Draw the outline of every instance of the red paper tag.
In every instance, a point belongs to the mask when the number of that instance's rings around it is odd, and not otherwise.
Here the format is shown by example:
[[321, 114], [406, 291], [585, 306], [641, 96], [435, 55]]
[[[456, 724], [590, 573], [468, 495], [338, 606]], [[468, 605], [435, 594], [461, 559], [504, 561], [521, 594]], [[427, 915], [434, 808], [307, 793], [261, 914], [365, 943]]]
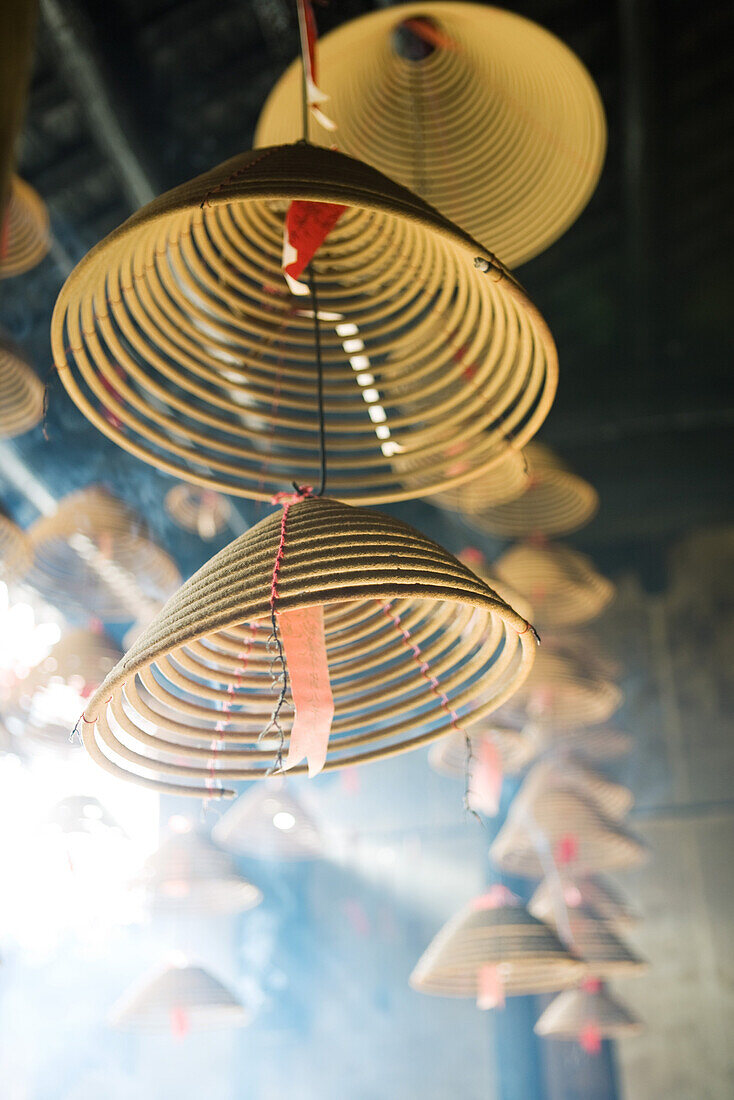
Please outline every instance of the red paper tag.
[[307, 288], [296, 282], [347, 207], [343, 205], [303, 200], [293, 200], [287, 211], [284, 228], [283, 259], [282, 267], [293, 291], [295, 283], [301, 290], [295, 289], [296, 293], [308, 292]]
[[602, 1042], [602, 1036], [599, 1028], [596, 1023], [590, 1022], [583, 1026], [579, 1034], [579, 1042], [583, 1050], [590, 1055], [597, 1055], [601, 1052]]
[[310, 777], [321, 771], [326, 760], [329, 737], [334, 711], [334, 705], [330, 682], [325, 638], [323, 606], [317, 605], [278, 613], [278, 621], [290, 683], [295, 713], [285, 767], [293, 767], [306, 758]]
[[477, 758], [474, 762], [472, 770], [469, 793], [469, 802], [472, 809], [483, 813], [488, 816], [495, 816], [498, 811], [503, 779], [501, 755], [495, 743], [489, 737], [481, 741]]
[[505, 1000], [503, 980], [497, 965], [484, 965], [479, 968], [477, 979], [477, 1009], [486, 1010], [497, 1007], [504, 1007]]
[[189, 1030], [190, 1024], [188, 1013], [181, 1007], [173, 1007], [170, 1014], [171, 1034], [178, 1039], [183, 1039], [187, 1034]]
[[555, 860], [558, 865], [565, 865], [576, 861], [578, 857], [578, 841], [576, 836], [572, 834], [568, 834], [559, 838], [556, 848], [556, 856]]
[[601, 986], [601, 980], [595, 977], [587, 977], [582, 983], [581, 987], [585, 992], [592, 993], [596, 993], [600, 992]]

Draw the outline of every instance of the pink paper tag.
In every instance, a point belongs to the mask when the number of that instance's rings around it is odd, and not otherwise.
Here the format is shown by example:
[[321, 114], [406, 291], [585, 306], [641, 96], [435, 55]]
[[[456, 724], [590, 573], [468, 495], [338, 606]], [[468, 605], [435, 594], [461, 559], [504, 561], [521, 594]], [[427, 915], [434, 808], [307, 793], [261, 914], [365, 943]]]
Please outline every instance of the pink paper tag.
[[187, 1034], [189, 1030], [190, 1024], [188, 1013], [183, 1008], [174, 1006], [171, 1010], [170, 1016], [171, 1032], [174, 1038], [179, 1039], [183, 1039]]
[[573, 834], [567, 834], [559, 838], [556, 849], [556, 863], [560, 866], [566, 865], [576, 861], [578, 858], [578, 842], [577, 837]]
[[495, 816], [498, 812], [503, 779], [501, 755], [495, 743], [489, 737], [482, 740], [472, 771], [469, 792], [469, 802], [472, 809], [488, 816]]
[[583, 1050], [590, 1055], [597, 1055], [601, 1052], [602, 1042], [602, 1038], [600, 1030], [597, 1024], [593, 1022], [589, 1022], [583, 1026], [579, 1034], [579, 1042]]
[[585, 992], [592, 993], [598, 993], [601, 989], [601, 980], [595, 977], [588, 977], [582, 982], [581, 987]]
[[507, 887], [502, 884], [493, 884], [485, 893], [473, 899], [471, 903], [471, 908], [475, 910], [494, 909], [510, 906], [517, 906], [520, 900]]
[[503, 980], [497, 965], [484, 965], [479, 968], [477, 979], [477, 1009], [486, 1010], [497, 1007], [504, 1007], [505, 1000]]
[[321, 772], [326, 760], [329, 738], [334, 711], [334, 705], [330, 682], [325, 639], [323, 605], [316, 605], [278, 613], [278, 624], [282, 640], [295, 712], [285, 768], [293, 767], [306, 758], [310, 777]]

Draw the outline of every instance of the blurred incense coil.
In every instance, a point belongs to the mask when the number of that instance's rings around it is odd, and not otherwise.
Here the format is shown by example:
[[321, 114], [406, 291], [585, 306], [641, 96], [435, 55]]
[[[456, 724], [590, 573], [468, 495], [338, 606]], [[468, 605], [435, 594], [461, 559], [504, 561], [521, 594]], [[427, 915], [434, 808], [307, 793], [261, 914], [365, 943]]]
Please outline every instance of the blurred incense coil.
[[[609, 878], [600, 876], [577, 876], [560, 873], [560, 886], [566, 908], [587, 907], [594, 911], [602, 918], [619, 927], [627, 927], [637, 922], [638, 916], [628, 900]], [[553, 920], [554, 898], [554, 889], [549, 880], [545, 878], [536, 889], [528, 905], [528, 910], [539, 919], [548, 922]]]
[[570, 936], [569, 942], [574, 953], [586, 963], [588, 974], [599, 979], [614, 979], [639, 975], [648, 969], [648, 964], [634, 953], [631, 949], [616, 933], [612, 924], [586, 905], [565, 908], [561, 894], [559, 907], [551, 906], [549, 913], [549, 923], [559, 931], [563, 925]]
[[137, 882], [144, 890], [148, 902], [154, 909], [193, 912], [207, 914], [229, 914], [251, 909], [262, 902], [262, 893], [258, 888], [237, 873], [231, 858], [202, 836], [193, 831], [178, 832], [172, 831], [164, 839], [159, 847], [146, 861]]
[[10, 196], [0, 230], [0, 279], [23, 274], [37, 265], [47, 255], [50, 245], [48, 211], [43, 201], [33, 188], [15, 175], [11, 182]]
[[182, 482], [169, 490], [164, 500], [166, 511], [178, 525], [186, 530], [193, 531], [206, 541], [212, 539], [227, 526], [231, 513], [231, 505], [225, 496], [213, 490], [187, 484]]
[[[415, 196], [372, 168], [335, 151], [300, 143], [245, 153], [155, 200], [94, 248], [76, 267], [60, 292], [52, 322], [52, 346], [59, 377], [82, 412], [115, 443], [158, 468], [192, 483], [263, 501], [291, 488], [294, 477], [313, 484], [320, 472], [320, 416], [314, 364], [314, 318], [310, 298], [291, 295], [282, 274], [284, 222], [291, 200], [346, 207], [310, 264], [318, 295], [329, 488], [335, 497], [374, 505], [450, 488], [489, 469], [534, 436], [551, 407], [557, 383], [557, 355], [549, 329], [521, 286], [489, 250]], [[405, 488], [395, 466], [396, 456], [422, 465], [421, 488]], [[447, 456], [447, 440], [459, 451]]]
[[250, 1015], [236, 996], [203, 967], [187, 965], [168, 967], [137, 983], [121, 997], [111, 1011], [110, 1021], [114, 1027], [125, 1029], [162, 1030], [168, 1029], [182, 1036], [190, 1029], [245, 1026], [250, 1020]]
[[22, 579], [30, 567], [32, 560], [32, 549], [30, 541], [26, 533], [10, 519], [0, 513], [0, 580], [9, 583]]
[[534, 1029], [537, 1034], [553, 1039], [580, 1041], [591, 1027], [602, 1039], [614, 1041], [637, 1035], [643, 1030], [643, 1025], [631, 1012], [605, 989], [601, 988], [584, 988], [563, 991], [546, 1008], [536, 1023]]
[[274, 780], [253, 788], [245, 793], [226, 811], [215, 825], [212, 836], [223, 847], [237, 854], [267, 860], [297, 861], [321, 858], [324, 854], [322, 837], [316, 823], [298, 799], [283, 788], [281, 782]]
[[607, 721], [621, 705], [624, 697], [620, 688], [612, 682], [603, 678], [574, 661], [540, 646], [532, 671], [510, 701], [502, 707], [500, 718], [512, 725], [531, 723], [541, 728], [547, 726], [564, 730], [570, 730]]
[[43, 414], [44, 388], [41, 381], [29, 365], [22, 360], [19, 355], [7, 346], [0, 345], [0, 439], [13, 438], [30, 430], [40, 422]]
[[517, 591], [533, 605], [536, 626], [542, 630], [574, 626], [588, 622], [600, 615], [614, 597], [614, 587], [610, 581], [599, 574], [586, 556], [568, 547], [557, 544], [535, 545], [527, 543], [515, 545], [504, 553], [496, 562], [493, 567], [499, 578]]
[[[473, 761], [477, 758], [481, 744], [486, 741], [492, 742], [499, 752], [503, 774], [516, 775], [523, 771], [533, 759], [536, 750], [533, 742], [520, 731], [507, 727], [493, 727], [468, 730]], [[429, 764], [437, 773], [456, 778], [464, 778], [467, 766], [467, 748], [465, 735], [460, 733], [452, 733], [434, 743], [429, 750]]]
[[[414, 190], [480, 238], [493, 241], [498, 254], [511, 266], [526, 261], [545, 249], [575, 220], [592, 194], [601, 171], [606, 147], [606, 128], [601, 98], [583, 64], [562, 42], [540, 26], [510, 12], [477, 4], [428, 1], [375, 11], [348, 22], [326, 35], [317, 46], [319, 88], [330, 97], [324, 111], [337, 125], [336, 135], [312, 122], [310, 139], [323, 144], [337, 143], [347, 152], [358, 156]], [[298, 139], [300, 132], [301, 63], [296, 60], [273, 88], [259, 119], [255, 139], [257, 146]]]

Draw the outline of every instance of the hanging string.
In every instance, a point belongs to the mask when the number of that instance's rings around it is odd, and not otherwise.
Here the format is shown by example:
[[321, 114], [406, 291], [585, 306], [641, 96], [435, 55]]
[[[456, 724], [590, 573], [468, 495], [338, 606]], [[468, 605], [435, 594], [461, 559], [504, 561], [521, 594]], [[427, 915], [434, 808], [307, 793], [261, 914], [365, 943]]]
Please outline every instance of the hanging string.
[[305, 8], [302, 0], [296, 0], [297, 15], [301, 53], [301, 62], [302, 134], [301, 139], [303, 143], [309, 144], [309, 118], [310, 114], [308, 96], [308, 64], [309, 50], [308, 29]]

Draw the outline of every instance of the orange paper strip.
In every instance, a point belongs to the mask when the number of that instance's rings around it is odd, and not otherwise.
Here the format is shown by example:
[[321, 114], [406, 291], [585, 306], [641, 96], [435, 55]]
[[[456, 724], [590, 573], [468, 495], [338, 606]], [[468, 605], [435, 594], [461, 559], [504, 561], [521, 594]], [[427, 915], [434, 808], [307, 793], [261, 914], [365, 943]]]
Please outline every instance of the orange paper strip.
[[288, 671], [295, 713], [285, 767], [290, 768], [307, 759], [309, 776], [317, 775], [322, 769], [326, 760], [334, 707], [329, 674], [325, 638], [323, 606], [317, 605], [278, 613], [278, 623]]

